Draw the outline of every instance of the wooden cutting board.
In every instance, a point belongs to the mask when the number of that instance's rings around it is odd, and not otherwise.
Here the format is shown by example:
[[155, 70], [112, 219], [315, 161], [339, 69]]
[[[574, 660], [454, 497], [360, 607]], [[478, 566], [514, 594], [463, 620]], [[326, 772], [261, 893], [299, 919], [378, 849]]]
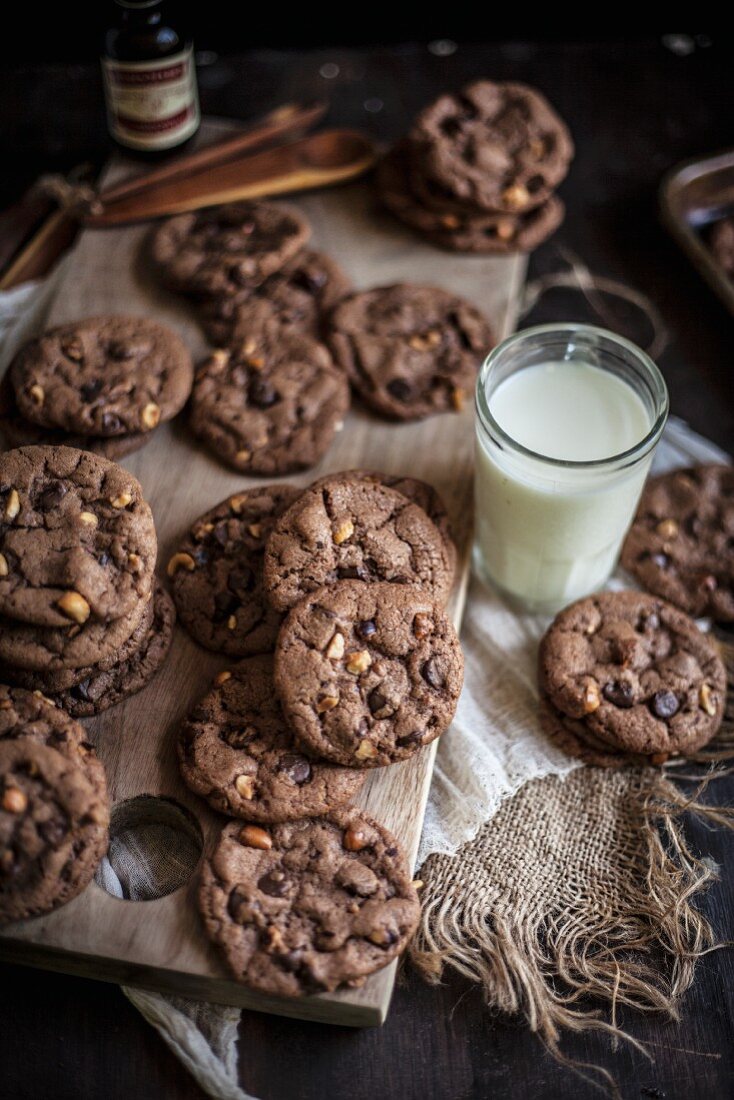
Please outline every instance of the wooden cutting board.
[[[395, 976], [395, 963], [370, 979], [361, 989], [297, 1000], [267, 997], [235, 984], [203, 934], [196, 907], [196, 873], [187, 884], [162, 899], [135, 902], [116, 899], [94, 881], [80, 897], [55, 913], [6, 928], [0, 938], [0, 958], [105, 980], [308, 1019], [355, 1026], [380, 1024], [386, 1017]], [[499, 338], [511, 331], [526, 265], [521, 257], [476, 257], [442, 252], [423, 242], [380, 212], [368, 182], [300, 197], [295, 202], [313, 225], [313, 245], [334, 256], [359, 288], [407, 280], [435, 284], [472, 299], [489, 317]], [[182, 717], [228, 661], [198, 647], [178, 627], [169, 661], [155, 680], [141, 693], [85, 724], [106, 767], [114, 806], [141, 794], [163, 796], [185, 807], [200, 823], [206, 851], [214, 843], [224, 821], [184, 786], [179, 775], [174, 742]], [[438, 487], [450, 511], [460, 549], [460, 565], [450, 607], [457, 627], [462, 615], [469, 564], [472, 500], [473, 413], [471, 406], [461, 414], [448, 414], [415, 424], [388, 424], [355, 407], [319, 467], [293, 480], [303, 484], [328, 472], [361, 466], [424, 478]], [[206, 346], [189, 306], [158, 287], [140, 258], [145, 225], [110, 230], [86, 230], [79, 239], [63, 283], [51, 307], [50, 324], [110, 311], [148, 314], [178, 330], [198, 358]], [[227, 470], [195, 442], [182, 419], [158, 430], [148, 446], [123, 462], [140, 480], [155, 517], [160, 547], [160, 574], [182, 533], [199, 514], [234, 491], [259, 483]], [[410, 761], [373, 772], [357, 802], [395, 834], [415, 861], [437, 743], [432, 744]], [[110, 166], [105, 181], [114, 183], [132, 169], [119, 160]], [[222, 131], [210, 123], [208, 136]]]

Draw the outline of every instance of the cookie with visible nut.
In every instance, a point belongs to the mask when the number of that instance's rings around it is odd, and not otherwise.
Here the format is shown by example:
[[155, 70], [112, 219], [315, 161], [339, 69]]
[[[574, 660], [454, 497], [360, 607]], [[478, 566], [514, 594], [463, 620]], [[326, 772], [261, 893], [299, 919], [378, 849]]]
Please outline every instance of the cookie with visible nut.
[[441, 533], [422, 508], [401, 493], [384, 485], [345, 473], [316, 483], [296, 500], [277, 521], [266, 545], [263, 572], [264, 583], [267, 599], [276, 610], [284, 611], [310, 592], [340, 580], [354, 579], [370, 583], [388, 581], [396, 585], [422, 585], [438, 603], [445, 603], [451, 591], [454, 563]]
[[195, 641], [211, 650], [238, 657], [273, 651], [281, 617], [266, 601], [263, 590], [262, 573], [265, 543], [277, 519], [302, 491], [291, 485], [272, 485], [235, 493], [196, 520], [168, 562], [168, 574], [180, 621]]
[[284, 713], [300, 743], [316, 755], [344, 765], [364, 768], [379, 767], [406, 759], [443, 733], [453, 718], [463, 682], [463, 656], [456, 632], [445, 614], [425, 592], [415, 587], [343, 581], [308, 595], [291, 610], [280, 631], [275, 658], [275, 682]]
[[726, 697], [726, 671], [716, 648], [689, 617], [662, 599], [631, 591], [601, 593], [577, 602], [558, 614], [539, 645], [539, 682], [545, 723], [557, 739], [582, 741], [591, 753], [662, 763], [669, 758], [693, 754], [713, 739], [722, 721]]
[[24, 419], [43, 428], [99, 438], [113, 438], [148, 433], [177, 414], [186, 402], [193, 382], [193, 366], [190, 354], [177, 333], [143, 316], [112, 315], [93, 317], [56, 327], [26, 344], [15, 357], [8, 370], [18, 407]]
[[67, 447], [26, 447], [0, 454], [0, 617], [39, 627], [72, 630], [97, 623], [103, 625], [132, 616], [135, 629], [151, 590], [157, 543], [151, 510], [143, 497], [141, 486], [131, 474], [99, 456]]
[[622, 549], [621, 563], [647, 590], [668, 600], [695, 617], [708, 616], [721, 623], [734, 623], [734, 466], [709, 464], [675, 470], [649, 480], [643, 492], [636, 515]]
[[217, 350], [198, 368], [192, 396], [190, 422], [193, 432], [208, 445], [217, 458], [239, 471], [266, 476], [278, 475], [313, 466], [327, 450], [337, 430], [341, 429], [349, 404], [349, 386], [342, 372], [336, 368], [326, 347], [306, 336], [276, 328], [262, 330], [253, 349]]
[[348, 295], [331, 314], [329, 342], [337, 361], [345, 371], [355, 389], [370, 407], [385, 417], [401, 420], [413, 420], [448, 411], [457, 412], [471, 405], [478, 366], [495, 342], [488, 322], [474, 305], [441, 289], [402, 283]]
[[358, 809], [337, 810], [325, 817], [260, 828], [232, 822], [223, 829], [217, 848], [203, 867], [199, 892], [199, 905], [207, 933], [220, 950], [236, 980], [267, 994], [296, 997], [362, 983], [366, 976], [382, 968], [404, 951], [419, 920], [420, 906], [404, 854], [387, 830]]
[[323, 815], [351, 800], [364, 783], [364, 773], [325, 762], [304, 753], [295, 742], [278, 702], [273, 681], [273, 661], [270, 656], [249, 657], [218, 678], [211, 690], [193, 709], [183, 724], [178, 741], [178, 752], [181, 771], [187, 785], [219, 811], [252, 822], [269, 823]]

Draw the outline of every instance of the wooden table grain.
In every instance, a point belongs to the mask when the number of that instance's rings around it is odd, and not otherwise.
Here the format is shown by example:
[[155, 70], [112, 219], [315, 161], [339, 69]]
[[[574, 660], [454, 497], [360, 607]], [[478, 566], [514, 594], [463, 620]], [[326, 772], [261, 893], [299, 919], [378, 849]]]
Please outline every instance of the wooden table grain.
[[[608, 42], [459, 44], [456, 52], [440, 57], [419, 43], [365, 50], [328, 50], [284, 53], [272, 49], [223, 57], [200, 72], [204, 110], [244, 118], [287, 98], [331, 94], [333, 124], [364, 126], [384, 140], [400, 135], [411, 115], [431, 96], [482, 75], [530, 81], [544, 90], [571, 124], [579, 150], [570, 175], [560, 190], [569, 212], [562, 230], [532, 257], [531, 277], [553, 270], [575, 253], [594, 271], [624, 281], [647, 292], [660, 310], [672, 339], [660, 362], [670, 389], [673, 411], [724, 447], [734, 450], [734, 403], [731, 360], [732, 321], [658, 224], [655, 193], [661, 175], [676, 162], [734, 144], [732, 50], [723, 42], [693, 39], [688, 52], [670, 49], [660, 38]], [[521, 1022], [498, 1019], [484, 1011], [478, 991], [455, 977], [432, 989], [408, 971], [399, 983], [387, 1026], [362, 1032], [244, 1013], [240, 1033], [242, 1085], [262, 1100], [378, 1099], [423, 1100], [549, 1100], [571, 1094], [580, 1100], [600, 1095], [591, 1085], [551, 1059]], [[125, 1098], [178, 1100], [202, 1096], [192, 1079], [114, 987], [11, 966], [0, 969], [0, 1097], [88, 1100]], [[617, 1079], [621, 1097], [667, 1100], [717, 1100], [734, 1093], [734, 969], [732, 952], [723, 950], [703, 959], [677, 1022], [625, 1013], [621, 1022], [648, 1047], [652, 1061], [625, 1045], [614, 1051], [604, 1036], [569, 1036], [563, 1045], [567, 1057], [604, 1066]], [[11, 201], [39, 170], [106, 155], [95, 64], [75, 66], [73, 100], [66, 67], [6, 66], [0, 74], [0, 147], [4, 153], [3, 199]], [[721, 866], [721, 879], [700, 903], [722, 939], [734, 937], [734, 838], [689, 823], [690, 843]], [[579, 299], [556, 290], [533, 312], [532, 321], [580, 316]], [[710, 797], [734, 802], [734, 779], [718, 781]], [[615, 311], [614, 322], [640, 338], [633, 315]], [[339, 75], [327, 81], [319, 72], [327, 61], [339, 66]]]

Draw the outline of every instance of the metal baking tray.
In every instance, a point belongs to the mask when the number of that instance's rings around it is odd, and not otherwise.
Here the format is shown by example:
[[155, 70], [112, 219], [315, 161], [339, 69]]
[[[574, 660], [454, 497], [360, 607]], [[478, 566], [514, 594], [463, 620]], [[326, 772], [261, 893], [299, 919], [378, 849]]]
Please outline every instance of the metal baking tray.
[[718, 263], [706, 240], [707, 227], [722, 217], [734, 213], [734, 148], [706, 158], [688, 161], [676, 167], [666, 174], [660, 186], [660, 204], [663, 221], [699, 271], [730, 311], [734, 315], [734, 282]]

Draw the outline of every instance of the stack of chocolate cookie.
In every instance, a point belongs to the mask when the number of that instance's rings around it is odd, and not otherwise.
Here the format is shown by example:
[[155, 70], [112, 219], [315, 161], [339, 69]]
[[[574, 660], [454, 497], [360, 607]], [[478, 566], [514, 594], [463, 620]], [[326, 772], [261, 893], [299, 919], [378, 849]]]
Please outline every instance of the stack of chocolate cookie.
[[0, 686], [0, 925], [38, 915], [66, 903], [86, 888], [106, 850], [108, 841], [109, 806], [104, 769], [92, 749], [84, 740], [82, 728], [69, 716], [36, 693]]
[[322, 253], [304, 248], [312, 232], [306, 220], [290, 208], [266, 202], [241, 202], [170, 218], [156, 229], [150, 246], [154, 264], [165, 284], [197, 302], [206, 336], [217, 349], [199, 368], [191, 402], [191, 427], [221, 461], [242, 472], [270, 476], [310, 467], [325, 453], [349, 406], [349, 385], [322, 342], [324, 317], [350, 286], [338, 266]]
[[0, 383], [0, 433], [10, 447], [39, 444], [74, 447], [116, 460], [138, 449], [147, 442], [158, 425], [174, 417], [187, 401], [193, 381], [193, 365], [187, 349], [176, 333], [145, 317], [109, 315], [91, 318], [57, 327], [22, 347]]
[[565, 124], [538, 90], [519, 83], [483, 80], [470, 84], [457, 94], [444, 94], [419, 114], [406, 138], [385, 157], [378, 168], [377, 180], [382, 201], [392, 213], [437, 245], [457, 251], [499, 253], [530, 251], [556, 231], [564, 216], [564, 206], [554, 192], [565, 177], [574, 151], [572, 139]]
[[62, 446], [29, 446], [0, 454], [0, 680], [41, 692], [78, 717], [96, 714], [143, 687], [163, 663], [170, 645], [175, 614], [170, 598], [154, 578], [157, 544], [152, 514], [137, 480], [119, 466], [98, 455]]
[[182, 773], [188, 785], [221, 812], [243, 820], [225, 827], [218, 848], [203, 871], [200, 900], [206, 926], [238, 980], [266, 992], [293, 996], [358, 983], [403, 951], [418, 920], [419, 906], [404, 854], [386, 830], [359, 810], [343, 808], [360, 789], [369, 769], [405, 760], [441, 734], [451, 722], [461, 688], [463, 665], [460, 643], [443, 609], [454, 574], [455, 551], [440, 497], [423, 482], [355, 471], [322, 479], [303, 492], [290, 487], [254, 490], [231, 497], [199, 520], [169, 563], [174, 595], [188, 629], [206, 646], [248, 656], [220, 677], [183, 724], [178, 745]]

